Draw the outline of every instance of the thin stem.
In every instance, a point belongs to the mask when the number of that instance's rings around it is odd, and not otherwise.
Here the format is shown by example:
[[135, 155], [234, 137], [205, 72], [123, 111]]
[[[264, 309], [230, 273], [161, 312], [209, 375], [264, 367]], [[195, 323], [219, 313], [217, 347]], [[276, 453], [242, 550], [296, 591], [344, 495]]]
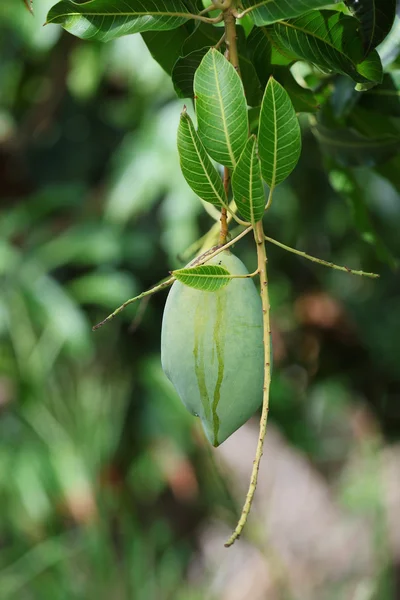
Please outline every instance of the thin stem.
[[240, 13], [236, 14], [236, 18], [239, 19], [243, 18], [246, 15], [252, 11], [262, 6], [271, 2], [271, 0], [264, 0], [244, 10]]
[[219, 49], [221, 45], [222, 45], [225, 40], [226, 35], [225, 32], [224, 33], [219, 40], [213, 47], [215, 49]]
[[236, 20], [233, 14], [232, 10], [228, 10], [222, 14], [225, 24], [225, 28], [227, 49], [229, 54], [229, 60], [240, 75], [239, 62], [239, 58], [237, 45], [236, 24]]
[[[172, 285], [176, 278], [172, 276], [146, 291], [126, 301], [102, 321], [95, 325], [92, 329], [94, 331], [98, 329], [113, 319], [125, 309], [129, 305], [148, 296], [150, 296]], [[227, 249], [252, 230], [252, 227], [248, 227], [234, 238], [222, 246], [209, 250], [194, 260], [190, 266], [201, 265], [216, 256], [221, 252]]]
[[197, 14], [200, 16], [207, 14], [217, 9], [216, 8], [213, 4], [209, 4], [211, 5], [205, 8]]
[[197, 14], [199, 15], [189, 13], [174, 13], [174, 16], [179, 16], [190, 19], [196, 20], [210, 24], [217, 24], [223, 21], [223, 15], [222, 13], [216, 17], [214, 18], [203, 17], [201, 13]]
[[102, 321], [92, 327], [93, 332], [98, 329], [113, 319], [119, 314], [128, 306], [136, 301], [151, 295], [168, 287], [174, 282], [175, 278], [170, 276], [169, 278], [160, 283], [135, 297], [130, 299], [125, 302], [112, 313], [108, 316]]
[[270, 320], [270, 305], [268, 288], [267, 269], [267, 259], [262, 221], [260, 221], [256, 224], [254, 233], [257, 247], [258, 268], [260, 281], [263, 321], [264, 368], [263, 402], [259, 434], [255, 458], [253, 465], [249, 486], [246, 498], [239, 521], [234, 531], [231, 536], [225, 544], [225, 547], [230, 547], [240, 535], [246, 523], [251, 507], [256, 489], [261, 458], [263, 453], [263, 448], [266, 432], [269, 407], [269, 395], [271, 376], [271, 352], [270, 339], [271, 335]]
[[306, 259], [324, 266], [337, 270], [349, 273], [355, 275], [363, 276], [373, 278], [380, 278], [379, 274], [365, 272], [358, 270], [351, 269], [345, 266], [340, 266], [335, 264], [313, 256], [309, 255], [302, 251], [297, 250], [265, 235], [265, 240], [287, 251], [302, 257]]

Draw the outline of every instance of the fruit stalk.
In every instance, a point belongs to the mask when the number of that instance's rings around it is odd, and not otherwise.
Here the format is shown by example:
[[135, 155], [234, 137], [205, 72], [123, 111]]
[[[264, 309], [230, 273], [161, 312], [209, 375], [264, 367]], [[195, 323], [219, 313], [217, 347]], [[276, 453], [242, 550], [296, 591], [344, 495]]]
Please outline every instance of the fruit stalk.
[[230, 547], [240, 535], [246, 523], [251, 507], [256, 489], [261, 458], [263, 453], [263, 448], [266, 432], [269, 407], [269, 396], [271, 377], [271, 347], [270, 340], [271, 336], [270, 317], [270, 307], [267, 272], [267, 259], [263, 226], [260, 220], [255, 226], [254, 232], [257, 249], [258, 268], [260, 283], [260, 292], [262, 304], [263, 318], [264, 367], [263, 402], [259, 434], [256, 453], [251, 475], [249, 487], [246, 498], [239, 521], [234, 531], [231, 536], [225, 544], [225, 547]]

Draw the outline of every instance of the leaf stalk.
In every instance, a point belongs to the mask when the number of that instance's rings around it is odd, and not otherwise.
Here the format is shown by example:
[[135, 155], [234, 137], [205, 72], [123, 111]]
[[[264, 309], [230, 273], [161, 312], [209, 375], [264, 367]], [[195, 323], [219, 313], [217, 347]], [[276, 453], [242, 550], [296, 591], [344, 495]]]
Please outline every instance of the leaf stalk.
[[257, 485], [259, 469], [261, 460], [266, 433], [269, 408], [269, 396], [271, 377], [271, 347], [270, 340], [271, 336], [270, 317], [270, 306], [267, 271], [267, 258], [262, 220], [255, 225], [254, 233], [257, 247], [258, 268], [260, 281], [260, 292], [262, 305], [263, 319], [264, 370], [263, 400], [259, 434], [255, 458], [253, 462], [253, 466], [248, 490], [242, 512], [236, 527], [231, 536], [224, 545], [229, 548], [239, 538], [246, 523], [252, 504]]

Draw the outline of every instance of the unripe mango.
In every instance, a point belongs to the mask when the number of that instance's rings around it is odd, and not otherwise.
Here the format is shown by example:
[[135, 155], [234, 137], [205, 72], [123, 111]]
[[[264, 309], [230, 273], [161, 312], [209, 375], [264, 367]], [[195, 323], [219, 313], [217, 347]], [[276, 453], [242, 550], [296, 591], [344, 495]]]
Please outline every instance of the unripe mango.
[[[264, 359], [261, 300], [252, 279], [231, 279], [227, 286], [214, 292], [196, 290], [177, 281], [173, 285], [168, 296], [163, 317], [161, 341], [161, 356], [163, 370], [174, 386], [187, 409], [194, 415], [199, 416], [208, 439], [215, 448], [220, 444], [252, 416], [262, 403]], [[248, 273], [243, 263], [229, 251], [224, 251], [206, 263], [222, 265], [234, 276]]]

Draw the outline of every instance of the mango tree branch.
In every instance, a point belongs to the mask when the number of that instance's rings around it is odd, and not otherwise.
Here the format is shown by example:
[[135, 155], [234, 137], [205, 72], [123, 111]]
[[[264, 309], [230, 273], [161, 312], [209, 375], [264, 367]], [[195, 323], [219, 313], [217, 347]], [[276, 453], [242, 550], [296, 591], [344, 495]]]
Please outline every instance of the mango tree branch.
[[260, 220], [255, 227], [255, 238], [257, 247], [258, 267], [260, 282], [263, 319], [264, 370], [263, 399], [262, 412], [260, 422], [260, 427], [255, 459], [253, 465], [249, 487], [246, 498], [239, 521], [234, 531], [231, 536], [225, 544], [225, 547], [230, 547], [240, 535], [246, 523], [252, 504], [257, 484], [258, 475], [266, 432], [269, 407], [269, 396], [271, 377], [271, 350], [270, 339], [271, 335], [270, 320], [270, 305], [268, 288], [267, 267], [267, 259], [264, 236], [263, 226]]
[[[116, 317], [119, 314], [129, 305], [148, 296], [150, 296], [172, 285], [176, 279], [173, 275], [148, 290], [126, 301], [102, 321], [95, 325], [92, 329], [94, 331], [100, 328]], [[201, 265], [205, 263], [234, 244], [252, 230], [251, 226], [244, 230], [233, 239], [222, 246], [215, 247], [207, 251], [194, 260], [189, 266]], [[252, 276], [251, 274], [245, 277]]]
[[324, 266], [329, 267], [333, 269], [345, 272], [355, 275], [363, 276], [371, 278], [379, 278], [379, 274], [365, 272], [358, 270], [351, 269], [345, 266], [340, 266], [335, 264], [313, 256], [309, 255], [302, 251], [297, 250], [265, 235], [265, 240], [287, 251], [302, 257], [306, 259]]

